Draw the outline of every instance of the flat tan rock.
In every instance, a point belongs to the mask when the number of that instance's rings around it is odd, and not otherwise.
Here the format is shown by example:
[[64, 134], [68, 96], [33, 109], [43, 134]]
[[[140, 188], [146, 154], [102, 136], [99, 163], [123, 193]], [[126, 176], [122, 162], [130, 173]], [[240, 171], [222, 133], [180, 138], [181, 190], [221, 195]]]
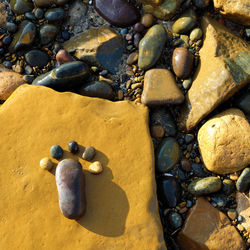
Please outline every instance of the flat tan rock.
[[235, 172], [240, 170], [246, 167], [250, 162], [250, 125], [245, 117], [243, 112], [238, 109], [229, 109], [215, 116], [206, 122], [200, 129], [198, 133], [198, 137], [199, 149], [204, 163], [207, 169], [215, 173], [222, 174], [226, 174]]
[[179, 118], [179, 127], [181, 130], [188, 131], [192, 130], [198, 123], [219, 105], [228, 99], [241, 88], [250, 82], [250, 47], [247, 42], [236, 36], [218, 22], [207, 17], [203, 17], [202, 21], [202, 25], [204, 36], [204, 44], [200, 51], [200, 62], [195, 74], [192, 86], [186, 96], [186, 101], [182, 108], [180, 117]]
[[144, 80], [144, 86], [141, 101], [143, 104], [151, 106], [161, 105], [174, 104], [181, 104], [184, 100], [184, 96], [178, 87], [176, 83], [175, 79], [173, 75], [169, 70], [163, 69], [151, 69], [146, 72]]
[[25, 83], [25, 82], [22, 75], [19, 74], [14, 72], [9, 72], [5, 71], [7, 72], [0, 72], [0, 100], [7, 100], [7, 99], [13, 92], [16, 88]]
[[227, 216], [212, 206], [208, 201], [203, 198], [198, 198], [195, 205], [190, 210], [187, 217], [183, 227], [179, 234], [178, 233], [177, 242], [182, 250], [197, 250], [195, 249], [204, 250], [219, 250], [223, 249], [232, 250], [242, 250], [246, 249], [244, 242], [234, 226], [232, 226], [230, 221]]
[[[155, 185], [153, 147], [148, 130], [148, 109], [142, 104], [137, 105], [127, 101], [113, 103], [109, 101], [95, 98], [84, 97], [73, 93], [60, 93], [45, 87], [38, 86], [22, 85], [13, 94], [0, 108], [0, 129], [1, 145], [0, 158], [1, 162], [0, 175], [0, 194], [1, 198], [0, 207], [1, 249], [10, 250], [26, 250], [41, 249], [52, 250], [59, 249], [72, 250], [84, 249], [89, 250], [118, 249], [166, 249], [163, 237], [163, 232], [158, 213]], [[39, 165], [41, 158], [49, 156], [49, 150], [52, 144], [59, 144], [64, 150], [64, 158], [72, 158], [82, 163], [86, 184], [86, 195], [87, 205], [86, 214], [79, 220], [69, 220], [62, 215], [59, 208], [54, 172], [55, 168], [50, 172], [42, 169]], [[97, 151], [94, 161], [99, 161], [103, 167], [103, 172], [99, 175], [94, 175], [86, 171], [91, 163], [79, 158], [82, 154], [82, 147], [94, 146]], [[74, 155], [68, 152], [68, 143], [73, 139], [81, 146], [78, 155]]]
[[243, 221], [241, 223], [242, 226], [246, 229], [249, 234], [250, 232], [250, 198], [248, 197], [243, 193], [237, 192], [236, 194], [236, 198], [237, 206], [236, 210], [238, 214], [239, 215], [243, 217]]
[[250, 4], [249, 0], [213, 0], [215, 9], [217, 10], [223, 15], [227, 18], [231, 19], [233, 21], [246, 26], [250, 26]]

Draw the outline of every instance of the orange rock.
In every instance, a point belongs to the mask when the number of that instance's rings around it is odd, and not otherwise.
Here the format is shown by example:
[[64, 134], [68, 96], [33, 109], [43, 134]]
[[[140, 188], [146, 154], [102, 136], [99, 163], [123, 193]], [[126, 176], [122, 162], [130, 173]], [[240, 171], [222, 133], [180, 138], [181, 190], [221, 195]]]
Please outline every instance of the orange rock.
[[238, 215], [242, 216], [243, 218], [243, 222], [242, 220], [241, 225], [246, 229], [249, 234], [250, 232], [250, 198], [248, 197], [243, 193], [237, 192], [236, 196], [237, 206], [236, 210], [237, 210]]
[[208, 249], [219, 250], [223, 249], [232, 250], [242, 250], [246, 249], [244, 242], [239, 234], [235, 228], [231, 224], [229, 218], [221, 212], [215, 208], [207, 201], [203, 198], [198, 198], [196, 202], [195, 206], [190, 209], [184, 225], [177, 238], [177, 241], [182, 250], [204, 250]]

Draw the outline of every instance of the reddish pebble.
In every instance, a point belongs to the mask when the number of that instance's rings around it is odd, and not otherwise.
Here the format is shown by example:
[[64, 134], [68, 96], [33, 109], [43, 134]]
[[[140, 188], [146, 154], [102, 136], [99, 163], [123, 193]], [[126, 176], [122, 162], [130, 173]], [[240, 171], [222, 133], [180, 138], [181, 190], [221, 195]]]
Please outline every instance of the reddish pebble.
[[186, 172], [190, 172], [192, 169], [191, 163], [188, 159], [184, 158], [181, 160], [181, 168]]
[[143, 32], [145, 28], [143, 24], [139, 23], [136, 23], [134, 26], [134, 30], [135, 32], [139, 32], [139, 33]]
[[56, 53], [56, 58], [57, 62], [61, 65], [69, 62], [75, 61], [75, 59], [65, 50], [59, 50], [57, 54]]
[[128, 34], [130, 33], [126, 34], [125, 40], [126, 39], [128, 41], [132, 40], [133, 38], [132, 34]]

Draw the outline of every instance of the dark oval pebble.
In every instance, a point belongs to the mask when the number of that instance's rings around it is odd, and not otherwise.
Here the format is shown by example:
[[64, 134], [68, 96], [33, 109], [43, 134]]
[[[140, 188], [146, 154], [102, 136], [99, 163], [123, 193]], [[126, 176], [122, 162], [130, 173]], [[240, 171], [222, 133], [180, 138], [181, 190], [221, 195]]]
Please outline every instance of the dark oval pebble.
[[65, 30], [66, 31], [64, 31], [61, 33], [62, 37], [65, 41], [69, 39], [70, 37], [70, 33], [69, 32]]
[[66, 218], [71, 219], [77, 219], [84, 215], [86, 209], [85, 186], [84, 176], [82, 171], [82, 167], [80, 163], [75, 161], [71, 159], [66, 159], [58, 163], [56, 170], [56, 183], [58, 192], [59, 206], [62, 213]]
[[23, 14], [32, 10], [34, 6], [32, 2], [33, 1], [25, 0], [11, 0], [10, 3], [11, 10], [16, 14], [19, 15]]
[[13, 68], [12, 67], [12, 63], [9, 61], [4, 61], [3, 64], [3, 66], [9, 69]]
[[192, 134], [186, 134], [185, 137], [185, 142], [188, 144], [194, 140], [194, 135]]
[[90, 146], [91, 147], [87, 147], [83, 153], [82, 158], [85, 160], [89, 161], [93, 159], [96, 153], [96, 152], [95, 148]]
[[25, 18], [28, 19], [32, 20], [36, 20], [36, 18], [34, 14], [35, 13], [30, 12], [26, 12], [28, 13], [25, 13]]
[[37, 8], [34, 13], [36, 18], [38, 19], [42, 19], [44, 15], [44, 13], [42, 9], [41, 8]]
[[239, 192], [245, 192], [249, 190], [250, 186], [250, 168], [245, 168], [242, 172], [238, 179], [236, 183], [236, 187]]
[[187, 49], [182, 47], [179, 47], [174, 50], [172, 58], [172, 64], [174, 73], [180, 78], [188, 78], [193, 68], [193, 64], [194, 58], [193, 54]]
[[218, 207], [225, 207], [227, 204], [227, 196], [222, 194], [217, 194], [215, 195], [210, 195], [211, 200], [216, 203]]
[[132, 4], [125, 0], [115, 0], [117, 1], [111, 0], [94, 0], [94, 7], [97, 12], [106, 20], [110, 23], [115, 26], [122, 27], [127, 27], [132, 25], [136, 23], [140, 18], [140, 14], [139, 12]]
[[222, 183], [222, 191], [227, 195], [229, 195], [233, 193], [235, 187], [234, 186], [234, 182], [232, 180], [228, 179], [224, 179]]
[[74, 61], [74, 58], [65, 50], [62, 49], [58, 51], [56, 55], [56, 59], [57, 61], [60, 65], [70, 62]]
[[192, 165], [190, 161], [188, 159], [184, 158], [181, 160], [181, 168], [186, 172], [190, 172], [192, 169]]
[[51, 22], [58, 21], [64, 19], [66, 15], [65, 11], [61, 8], [52, 8], [45, 12], [45, 19], [46, 19]]
[[2, 44], [9, 45], [11, 43], [12, 39], [13, 38], [9, 35], [7, 36], [5, 36], [2, 41], [4, 43]]
[[48, 43], [52, 42], [55, 38], [58, 32], [58, 28], [54, 25], [48, 24], [43, 25], [40, 29], [40, 41], [42, 45], [48, 44]]
[[210, 175], [205, 171], [205, 169], [201, 164], [193, 163], [192, 166], [193, 171], [195, 175], [195, 176], [200, 177], [206, 177]]
[[71, 140], [68, 144], [68, 147], [71, 153], [75, 154], [76, 153], [79, 151], [79, 147], [77, 143], [78, 142], [72, 141]]
[[207, 7], [208, 7], [208, 6], [210, 2], [210, 0], [193, 0], [196, 7], [202, 9], [203, 9]]
[[180, 228], [182, 225], [183, 221], [181, 215], [175, 212], [172, 212], [174, 213], [170, 213], [168, 216], [168, 219], [170, 226], [174, 229]]
[[17, 30], [17, 25], [16, 24], [11, 22], [7, 22], [5, 25], [5, 28], [11, 33], [15, 33]]
[[137, 49], [139, 46], [139, 44], [142, 38], [142, 35], [140, 33], [136, 33], [134, 36], [134, 44]]
[[28, 64], [33, 67], [38, 66], [40, 68], [42, 68], [48, 64], [49, 58], [47, 54], [46, 53], [39, 50], [32, 50], [25, 54], [25, 59]]
[[135, 32], [139, 32], [140, 33], [144, 31], [145, 29], [144, 25], [143, 25], [140, 23], [136, 23], [134, 26], [134, 30]]
[[49, 7], [53, 5], [54, 4], [59, 5], [63, 5], [69, 2], [69, 0], [33, 0], [35, 5], [38, 7]]
[[50, 154], [53, 158], [58, 159], [62, 158], [63, 154], [63, 149], [58, 145], [53, 145], [50, 149]]
[[4, 48], [0, 48], [0, 55], [3, 55], [5, 51]]

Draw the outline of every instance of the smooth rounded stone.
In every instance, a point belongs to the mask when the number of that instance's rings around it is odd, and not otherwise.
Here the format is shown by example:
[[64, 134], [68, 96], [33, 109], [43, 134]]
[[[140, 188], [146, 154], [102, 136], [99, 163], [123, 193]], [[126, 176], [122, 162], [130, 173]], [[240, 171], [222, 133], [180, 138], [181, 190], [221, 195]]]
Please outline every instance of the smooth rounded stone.
[[26, 20], [25, 20], [18, 26], [18, 30], [15, 34], [11, 44], [10, 43], [9, 50], [10, 52], [14, 52], [18, 50], [30, 47], [33, 43], [35, 39], [36, 33], [36, 27], [33, 23]]
[[24, 81], [31, 84], [34, 79], [34, 75], [24, 75], [23, 77]]
[[151, 136], [155, 138], [161, 138], [163, 137], [165, 133], [164, 128], [160, 125], [152, 125], [151, 128]]
[[220, 190], [222, 186], [222, 183], [220, 179], [216, 177], [205, 177], [207, 178], [197, 179], [195, 180], [190, 183], [188, 187], [188, 192], [196, 196], [198, 196], [210, 194], [216, 192]]
[[245, 94], [239, 98], [236, 102], [236, 105], [246, 114], [250, 114], [250, 93], [247, 93]]
[[199, 149], [204, 163], [207, 169], [212, 172], [220, 174], [226, 174], [233, 173], [237, 171], [242, 170], [250, 164], [250, 126], [242, 111], [233, 108], [225, 111], [213, 117], [209, 120], [202, 126], [198, 132], [198, 137]]
[[71, 159], [66, 159], [58, 163], [56, 170], [56, 183], [58, 192], [59, 206], [62, 213], [66, 218], [71, 219], [78, 219], [83, 216], [86, 210], [85, 186], [85, 182], [81, 164], [78, 162]]
[[193, 171], [196, 176], [199, 177], [206, 177], [210, 174], [208, 173], [207, 173], [201, 164], [193, 163], [192, 166]]
[[146, 13], [148, 14], [145, 14], [141, 17], [141, 21], [140, 21], [143, 26], [147, 28], [150, 28], [152, 26], [154, 22], [154, 18], [152, 14]]
[[60, 146], [55, 144], [56, 145], [53, 145], [50, 149], [50, 154], [53, 158], [58, 159], [62, 158], [63, 154], [63, 150]]
[[165, 138], [161, 143], [158, 148], [156, 156], [156, 168], [158, 172], [162, 172], [163, 173], [167, 172], [172, 169], [179, 160], [180, 158], [180, 151], [179, 146], [176, 140], [172, 137], [167, 137], [169, 138]]
[[132, 52], [128, 57], [126, 63], [129, 65], [135, 64], [138, 60], [139, 55], [138, 52]]
[[90, 173], [95, 174], [100, 174], [103, 170], [102, 164], [98, 161], [97, 161], [93, 162], [93, 163], [89, 165], [88, 170]]
[[167, 38], [167, 34], [165, 28], [161, 25], [158, 24], [153, 26], [149, 29], [145, 35], [141, 40], [139, 44], [139, 53], [138, 64], [139, 68], [146, 70], [147, 69], [153, 66], [158, 60], [161, 55], [163, 49]]
[[70, 62], [75, 61], [75, 60], [66, 50], [62, 49], [58, 51], [56, 55], [56, 59], [57, 61], [60, 65]]
[[49, 61], [49, 58], [47, 54], [46, 53], [39, 50], [32, 50], [25, 54], [25, 59], [28, 64], [33, 67], [38, 66], [40, 68], [44, 68], [42, 67], [46, 66]]
[[185, 141], [188, 145], [190, 143], [194, 140], [195, 136], [192, 134], [186, 134], [185, 137]]
[[44, 16], [44, 11], [40, 8], [36, 8], [34, 13], [36, 18], [38, 19], [42, 19]]
[[48, 171], [52, 169], [53, 165], [52, 161], [47, 157], [46, 157], [42, 159], [41, 159], [40, 163], [40, 167], [45, 170], [49, 170]]
[[189, 89], [191, 87], [192, 83], [192, 79], [190, 78], [183, 81], [183, 88], [185, 89]]
[[197, 8], [203, 9], [207, 7], [208, 7], [208, 6], [210, 2], [210, 0], [193, 0], [194, 4]]
[[66, 17], [66, 13], [65, 12], [62, 8], [52, 8], [46, 11], [44, 16], [46, 20], [48, 20], [50, 22], [58, 21], [64, 19]]
[[54, 4], [57, 5], [63, 5], [69, 2], [69, 0], [33, 0], [35, 5], [35, 6], [40, 7], [49, 7]]
[[184, 34], [191, 30], [195, 25], [196, 23], [196, 15], [194, 10], [190, 9], [188, 9], [182, 14], [180, 18], [175, 21], [172, 26], [172, 29], [173, 33], [182, 34]]
[[82, 155], [82, 159], [89, 161], [91, 160], [95, 157], [96, 151], [94, 147], [90, 146], [91, 147], [87, 147], [83, 153]]
[[192, 30], [189, 37], [192, 42], [194, 42], [198, 40], [202, 37], [202, 33], [203, 34], [201, 29], [200, 28], [196, 28]]
[[54, 69], [53, 70], [39, 76], [31, 83], [34, 85], [40, 85], [52, 88], [56, 90], [69, 90], [70, 88], [77, 87], [82, 84], [85, 79], [89, 76], [89, 66], [84, 63], [79, 61], [76, 61], [72, 62], [66, 63]]
[[181, 215], [175, 212], [171, 213], [168, 216], [168, 221], [170, 225], [173, 229], [176, 229], [181, 227], [183, 222]]
[[234, 187], [234, 182], [232, 180], [228, 179], [224, 179], [222, 182], [222, 191], [227, 195], [229, 195], [233, 193], [235, 186]]
[[157, 183], [157, 190], [158, 198], [160, 202], [164, 208], [173, 208], [180, 202], [181, 196], [181, 187], [179, 183], [175, 177], [171, 176], [166, 176], [163, 178], [162, 176], [161, 178]]
[[192, 168], [192, 164], [191, 163], [188, 159], [184, 158], [181, 160], [181, 168], [186, 172], [191, 172]]
[[236, 183], [236, 187], [239, 192], [245, 192], [249, 190], [250, 186], [250, 168], [248, 167], [243, 170]]
[[144, 25], [138, 22], [138, 24], [137, 22], [134, 26], [134, 30], [135, 32], [139, 32], [140, 33], [144, 31], [145, 29]]
[[4, 61], [3, 64], [3, 66], [9, 69], [12, 69], [12, 65], [13, 67], [12, 62], [8, 61]]
[[180, 78], [185, 78], [189, 77], [192, 71], [193, 67], [194, 56], [193, 55], [189, 50], [183, 47], [179, 47], [174, 50], [172, 58], [172, 64], [174, 73]]
[[7, 100], [8, 98], [15, 90], [17, 88], [21, 85], [25, 83], [25, 81], [22, 76], [23, 75], [13, 72], [0, 72], [0, 100]]
[[11, 43], [12, 39], [11, 35], [9, 35], [5, 36], [2, 40], [2, 41], [4, 45], [9, 45]]
[[77, 142], [73, 141], [70, 141], [68, 144], [69, 151], [74, 154], [78, 152], [79, 151], [79, 147]]
[[26, 14], [24, 15], [26, 19], [32, 20], [36, 20], [36, 18], [33, 12], [26, 12], [28, 13], [24, 13]]
[[17, 30], [17, 25], [16, 24], [11, 22], [7, 22], [4, 26], [7, 30], [8, 31], [11, 33], [15, 33]]
[[135, 47], [138, 48], [139, 46], [139, 42], [141, 41], [142, 37], [143, 36], [139, 33], [135, 33], [133, 41]]
[[182, 181], [186, 180], [186, 176], [184, 172], [180, 169], [178, 167], [177, 171], [177, 175], [180, 181]]
[[49, 43], [53, 41], [54, 41], [55, 38], [59, 30], [58, 29], [55, 25], [50, 24], [46, 24], [42, 26], [41, 25], [40, 32], [40, 41], [42, 45], [48, 44]]
[[11, 0], [10, 3], [11, 10], [16, 14], [19, 15], [23, 14], [30, 11], [34, 8], [34, 6], [32, 2], [33, 1], [25, 0]]
[[114, 95], [112, 87], [107, 82], [103, 81], [96, 81], [94, 82], [93, 82], [86, 84], [78, 90], [78, 93], [85, 96], [96, 97], [111, 100], [114, 98]]
[[119, 27], [127, 27], [132, 25], [136, 23], [140, 18], [140, 14], [138, 10], [131, 4], [125, 0], [115, 0], [117, 1], [109, 0], [94, 0], [94, 7], [97, 12], [106, 20], [113, 25]]

